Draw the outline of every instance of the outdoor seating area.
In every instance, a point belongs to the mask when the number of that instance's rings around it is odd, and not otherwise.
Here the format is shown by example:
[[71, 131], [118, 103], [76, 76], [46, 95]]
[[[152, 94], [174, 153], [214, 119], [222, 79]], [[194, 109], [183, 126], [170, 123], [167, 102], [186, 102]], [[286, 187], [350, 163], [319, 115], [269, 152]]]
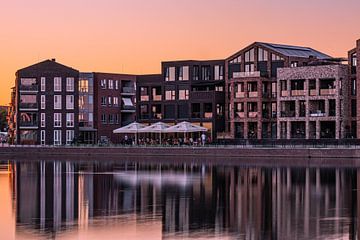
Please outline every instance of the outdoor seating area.
[[120, 142], [124, 145], [154, 145], [177, 146], [181, 146], [185, 145], [192, 146], [203, 146], [207, 143], [211, 142], [211, 139], [205, 134], [208, 130], [207, 128], [196, 125], [189, 122], [182, 122], [178, 124], [172, 126], [168, 124], [162, 122], [158, 122], [149, 126], [136, 122], [132, 123], [119, 129], [114, 130], [113, 133], [118, 134], [123, 134], [124, 136], [123, 140]]

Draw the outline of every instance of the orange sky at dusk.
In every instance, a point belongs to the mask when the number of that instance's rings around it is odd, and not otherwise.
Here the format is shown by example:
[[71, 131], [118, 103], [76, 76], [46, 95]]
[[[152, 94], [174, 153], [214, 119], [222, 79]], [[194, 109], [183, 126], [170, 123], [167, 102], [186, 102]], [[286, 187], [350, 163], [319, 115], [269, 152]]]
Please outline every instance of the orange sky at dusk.
[[360, 18], [358, 12], [360, 8], [360, 0], [315, 0], [309, 1], [287, 0], [177, 0], [63, 0], [59, 1], [37, 0], [14, 0], [1, 2], [0, 10], [0, 104], [8, 104], [10, 100], [10, 89], [14, 83], [16, 70], [45, 59], [56, 58], [59, 62], [82, 71], [94, 71], [136, 73], [158, 73], [160, 69], [160, 62], [164, 60], [193, 59], [212, 59], [225, 58], [254, 41], [261, 41], [309, 46], [336, 57], [345, 57], [348, 50], [355, 47], [355, 42], [360, 36], [359, 28]]

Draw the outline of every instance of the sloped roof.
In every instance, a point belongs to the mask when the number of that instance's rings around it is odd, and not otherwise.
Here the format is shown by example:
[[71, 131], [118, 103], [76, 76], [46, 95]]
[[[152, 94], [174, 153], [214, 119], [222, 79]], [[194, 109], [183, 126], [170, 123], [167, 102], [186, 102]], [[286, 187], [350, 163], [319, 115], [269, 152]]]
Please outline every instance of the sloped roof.
[[75, 69], [64, 65], [59, 63], [54, 60], [46, 60], [29, 66], [18, 70], [17, 73], [27, 73], [33, 71], [40, 70], [48, 72], [65, 71], [72, 72], [76, 73], [75, 72], [79, 73], [79, 71]]
[[328, 59], [333, 57], [308, 47], [293, 46], [289, 45], [276, 44], [268, 43], [258, 42], [258, 44], [268, 48], [281, 54], [290, 57], [297, 57], [308, 58], [311, 56], [315, 57], [319, 59]]

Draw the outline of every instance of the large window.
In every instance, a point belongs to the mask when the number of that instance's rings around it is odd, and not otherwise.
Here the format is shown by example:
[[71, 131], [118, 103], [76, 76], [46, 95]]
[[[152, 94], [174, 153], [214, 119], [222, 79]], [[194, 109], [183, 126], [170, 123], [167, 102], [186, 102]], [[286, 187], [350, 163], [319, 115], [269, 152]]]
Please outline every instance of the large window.
[[245, 62], [254, 62], [255, 58], [254, 55], [255, 51], [254, 48], [252, 49], [248, 50], [250, 51], [245, 52]]
[[74, 130], [66, 130], [66, 144], [69, 145], [73, 143], [74, 137]]
[[62, 125], [62, 120], [61, 122], [62, 114], [60, 113], [54, 113], [54, 127], [61, 127]]
[[224, 78], [224, 74], [223, 65], [216, 65], [214, 68], [214, 76], [215, 74], [214, 79], [217, 80], [223, 80]]
[[66, 91], [69, 92], [74, 92], [74, 79], [73, 77], [69, 77], [67, 78], [66, 79]]
[[189, 98], [189, 90], [179, 90], [179, 100], [188, 100]]
[[211, 76], [210, 71], [210, 66], [202, 66], [201, 69], [202, 76], [202, 80], [210, 80], [210, 74]]
[[199, 70], [199, 66], [193, 66], [193, 75], [192, 73], [193, 77], [193, 80], [199, 80], [199, 72], [200, 74]]
[[89, 92], [89, 81], [86, 79], [80, 79], [79, 82], [79, 91], [82, 92], [86, 93]]
[[66, 116], [66, 126], [69, 127], [74, 127], [74, 113], [67, 113]]
[[54, 91], [57, 92], [61, 92], [62, 85], [61, 83], [61, 79], [62, 81], [61, 77], [55, 77], [54, 80]]
[[258, 61], [268, 61], [268, 51], [265, 50], [261, 48], [259, 48], [258, 51]]
[[58, 109], [56, 110], [62, 109], [62, 96], [60, 95], [54, 95], [54, 109]]
[[74, 109], [74, 96], [72, 95], [67, 95], [66, 98], [66, 109], [70, 110]]
[[180, 81], [185, 81], [189, 80], [189, 67], [187, 66], [181, 66], [183, 67], [179, 67], [179, 71], [178, 78]]
[[54, 130], [54, 145], [60, 145], [62, 144], [61, 139], [61, 130]]
[[176, 95], [175, 90], [168, 90], [166, 91], [165, 92], [165, 100], [174, 100], [176, 99]]
[[231, 60], [230, 61], [229, 63], [232, 64], [239, 63], [243, 62], [241, 60], [241, 55]]
[[174, 67], [168, 67], [166, 68], [165, 69], [165, 81], [175, 81], [176, 73], [176, 68]]

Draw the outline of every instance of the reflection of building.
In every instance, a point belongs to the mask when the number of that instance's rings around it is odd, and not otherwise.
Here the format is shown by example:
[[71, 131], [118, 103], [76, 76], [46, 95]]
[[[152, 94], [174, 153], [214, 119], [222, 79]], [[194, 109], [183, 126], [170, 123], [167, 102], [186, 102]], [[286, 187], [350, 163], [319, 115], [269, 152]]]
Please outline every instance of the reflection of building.
[[223, 60], [212, 60], [210, 61], [175, 61], [162, 63], [162, 74], [156, 75], [152, 75], [138, 76], [138, 85], [137, 98], [138, 106], [137, 111], [138, 121], [145, 123], [153, 123], [158, 121], [162, 121], [173, 124], [183, 121], [187, 121], [207, 127], [214, 138], [217, 132], [224, 132], [224, 121], [224, 103], [225, 99], [224, 90], [224, 75], [225, 73]]
[[310, 66], [291, 68], [282, 68], [278, 70], [277, 83], [278, 90], [277, 129], [278, 139], [291, 139], [296, 138], [309, 139], [332, 138], [338, 139], [348, 137], [350, 133], [345, 131], [351, 127], [348, 124], [348, 94], [349, 84], [347, 70], [347, 65], [320, 65], [318, 66]]
[[55, 145], [70, 144], [75, 140], [78, 135], [78, 84], [79, 72], [76, 70], [58, 63], [54, 59], [44, 61], [22, 69], [18, 70], [16, 74], [15, 99], [15, 110], [16, 140], [17, 144], [30, 144]]
[[119, 143], [121, 138], [117, 135], [113, 134], [113, 130], [126, 125], [134, 121], [136, 109], [135, 103], [136, 75], [102, 73], [94, 73], [94, 121], [95, 129], [97, 129], [98, 140], [109, 141]]

